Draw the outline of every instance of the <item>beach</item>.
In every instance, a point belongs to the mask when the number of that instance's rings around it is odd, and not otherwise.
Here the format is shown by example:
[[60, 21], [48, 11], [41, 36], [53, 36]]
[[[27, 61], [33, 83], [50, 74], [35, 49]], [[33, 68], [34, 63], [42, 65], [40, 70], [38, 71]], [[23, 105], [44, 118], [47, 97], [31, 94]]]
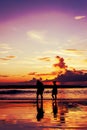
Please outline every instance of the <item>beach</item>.
[[78, 130], [87, 129], [87, 105], [79, 104], [81, 103], [73, 102], [73, 103], [69, 101], [68, 103], [62, 100], [61, 102], [57, 101], [47, 100], [43, 101], [43, 107], [41, 107], [41, 103], [39, 100], [39, 109], [36, 102], [30, 100], [30, 102], [26, 103], [21, 103], [17, 102], [11, 103], [13, 102], [5, 103], [7, 102], [1, 103], [0, 104], [0, 129], [3, 130], [19, 130], [17, 129], [26, 130], [42, 130], [49, 130], [60, 129], [64, 130], [69, 129], [74, 129]]
[[[3, 130], [20, 130], [18, 129], [25, 130], [52, 130], [56, 129], [66, 130], [68, 129], [73, 130], [83, 130], [81, 129], [87, 130], [87, 103], [86, 98], [87, 100], [86, 93], [87, 89], [83, 90], [83, 91], [80, 89], [73, 89], [69, 90], [69, 89], [66, 91], [59, 90], [59, 92], [57, 96], [58, 98], [54, 100], [52, 100], [51, 95], [51, 91], [45, 90], [44, 96], [43, 100], [36, 100], [35, 95], [35, 91], [31, 91], [33, 92], [31, 94], [29, 90], [25, 90], [29, 92], [23, 93], [19, 94], [21, 93], [11, 94], [5, 94], [0, 95], [0, 98], [3, 97], [3, 100], [0, 100], [0, 129]], [[79, 93], [76, 98], [75, 94], [76, 94]], [[27, 97], [30, 95], [32, 95], [32, 97]], [[64, 95], [61, 95], [62, 92]], [[67, 91], [67, 96], [66, 94]], [[85, 91], [85, 95], [84, 93]]]

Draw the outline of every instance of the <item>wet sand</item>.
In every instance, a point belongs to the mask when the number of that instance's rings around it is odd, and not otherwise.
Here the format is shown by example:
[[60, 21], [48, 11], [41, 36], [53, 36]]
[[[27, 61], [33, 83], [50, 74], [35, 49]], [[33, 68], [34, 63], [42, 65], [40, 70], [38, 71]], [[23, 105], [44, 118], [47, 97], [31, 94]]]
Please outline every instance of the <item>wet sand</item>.
[[87, 102], [84, 100], [78, 99], [80, 100], [38, 100], [38, 102], [34, 100], [28, 100], [24, 102], [12, 101], [1, 101], [0, 104], [0, 129], [3, 130], [20, 130], [18, 129], [25, 130], [52, 130], [56, 129], [66, 130], [68, 129], [73, 130], [87, 130]]

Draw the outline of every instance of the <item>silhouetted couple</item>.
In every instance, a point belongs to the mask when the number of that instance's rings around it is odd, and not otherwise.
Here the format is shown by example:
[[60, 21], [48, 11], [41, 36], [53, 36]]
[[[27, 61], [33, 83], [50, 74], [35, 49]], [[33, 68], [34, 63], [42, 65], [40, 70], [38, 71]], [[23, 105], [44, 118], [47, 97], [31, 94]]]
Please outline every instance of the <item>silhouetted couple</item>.
[[[40, 95], [42, 100], [43, 98], [44, 86], [42, 82], [39, 80], [38, 79], [36, 84], [37, 88], [37, 94], [36, 92], [37, 96], [37, 101], [39, 98]], [[57, 98], [57, 88], [56, 81], [53, 81], [53, 85], [52, 94], [52, 98], [55, 99]]]

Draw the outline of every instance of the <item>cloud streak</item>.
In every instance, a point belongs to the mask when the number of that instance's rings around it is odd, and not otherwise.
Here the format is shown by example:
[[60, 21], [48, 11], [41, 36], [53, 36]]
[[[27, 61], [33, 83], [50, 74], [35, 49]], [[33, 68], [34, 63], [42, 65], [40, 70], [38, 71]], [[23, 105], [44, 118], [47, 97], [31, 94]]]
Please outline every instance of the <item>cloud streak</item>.
[[33, 30], [29, 31], [26, 33], [28, 37], [29, 41], [30, 39], [43, 44], [48, 44], [49, 43], [47, 39], [46, 41], [46, 34], [47, 32], [43, 30], [43, 31], [38, 30], [40, 31], [36, 30]]
[[0, 49], [9, 50], [13, 49], [11, 47], [10, 48], [8, 44], [4, 43], [0, 43]]
[[8, 61], [12, 59], [16, 58], [16, 56], [10, 55], [11, 56], [7, 56], [3, 58], [0, 58], [0, 60], [4, 61]]
[[74, 19], [76, 20], [80, 20], [86, 18], [86, 16], [75, 16]]
[[12, 48], [8, 45], [10, 44], [4, 43], [0, 43], [0, 54], [5, 54], [12, 50]]
[[35, 72], [31, 72], [29, 73], [28, 74], [28, 75], [33, 76], [39, 77], [43, 77], [46, 76], [44, 77], [49, 76], [56, 76], [57, 74], [57, 72], [45, 73], [39, 73]]
[[72, 53], [78, 55], [84, 55], [82, 54], [86, 51], [85, 50], [81, 50], [73, 49], [67, 49], [63, 51], [67, 53]]
[[35, 40], [43, 41], [42, 40], [44, 39], [43, 32], [37, 31], [28, 31], [27, 34], [27, 36]]
[[50, 57], [44, 57], [42, 58], [38, 58], [38, 60], [44, 61], [48, 62], [51, 61]]
[[0, 75], [1, 79], [2, 78], [10, 77], [8, 75]]

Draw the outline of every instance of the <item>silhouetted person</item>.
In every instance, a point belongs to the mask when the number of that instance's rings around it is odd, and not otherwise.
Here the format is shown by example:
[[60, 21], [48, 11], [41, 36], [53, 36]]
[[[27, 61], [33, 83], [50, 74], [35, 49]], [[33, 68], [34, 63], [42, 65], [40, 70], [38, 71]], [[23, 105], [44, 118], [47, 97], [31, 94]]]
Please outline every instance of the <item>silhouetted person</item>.
[[52, 100], [52, 105], [54, 118], [57, 118], [57, 114], [58, 108], [56, 98], [53, 102]]
[[43, 99], [43, 95], [44, 87], [43, 83], [39, 80], [37, 80], [37, 85], [36, 83], [37, 89], [37, 101], [39, 97], [40, 94], [41, 98], [42, 99]]
[[56, 81], [53, 81], [53, 85], [52, 94], [52, 98], [55, 99], [57, 98], [57, 88]]
[[44, 116], [43, 104], [43, 100], [41, 98], [40, 103], [38, 99], [37, 104], [37, 117], [36, 115], [37, 121], [40, 121]]

